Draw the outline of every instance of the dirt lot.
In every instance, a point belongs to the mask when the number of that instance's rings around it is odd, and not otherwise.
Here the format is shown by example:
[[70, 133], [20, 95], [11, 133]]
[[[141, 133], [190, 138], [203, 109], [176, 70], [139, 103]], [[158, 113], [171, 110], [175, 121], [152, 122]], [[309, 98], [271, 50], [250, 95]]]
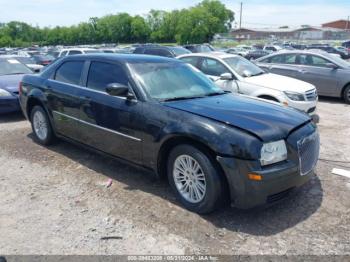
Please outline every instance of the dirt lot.
[[[350, 254], [350, 179], [330, 174], [333, 167], [338, 167], [350, 170], [350, 107], [339, 100], [322, 99], [319, 104], [321, 143], [321, 160], [317, 167], [317, 175], [295, 196], [279, 204], [264, 210], [243, 211], [227, 207], [211, 215], [201, 216], [189, 212], [178, 205], [165, 181], [154, 181], [151, 176], [141, 171], [87, 151], [79, 147], [63, 142], [48, 148], [43, 147], [33, 142], [29, 123], [19, 115], [0, 116], [0, 254], [181, 254], [205, 253], [214, 254]], [[105, 186], [109, 177], [113, 179], [113, 184], [109, 189]], [[100, 240], [107, 236], [113, 236], [117, 239]]]

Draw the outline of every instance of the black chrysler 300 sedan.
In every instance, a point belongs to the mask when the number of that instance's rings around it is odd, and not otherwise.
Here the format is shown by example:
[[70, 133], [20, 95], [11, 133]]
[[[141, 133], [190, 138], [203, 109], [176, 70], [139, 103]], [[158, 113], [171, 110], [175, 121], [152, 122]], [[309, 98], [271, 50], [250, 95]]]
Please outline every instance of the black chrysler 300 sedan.
[[123, 159], [153, 171], [160, 177], [167, 176], [170, 184], [181, 203], [190, 210], [200, 213], [211, 212], [229, 196], [233, 205], [240, 208], [248, 208], [279, 200], [295, 188], [310, 180], [319, 155], [319, 135], [316, 127], [305, 114], [275, 104], [224, 92], [194, 68], [180, 61], [155, 56], [95, 54], [66, 57], [55, 62], [39, 75], [29, 75], [24, 77], [20, 87], [20, 102], [23, 112], [31, 122], [35, 138], [41, 144], [48, 145], [58, 138], [77, 142], [114, 157]]

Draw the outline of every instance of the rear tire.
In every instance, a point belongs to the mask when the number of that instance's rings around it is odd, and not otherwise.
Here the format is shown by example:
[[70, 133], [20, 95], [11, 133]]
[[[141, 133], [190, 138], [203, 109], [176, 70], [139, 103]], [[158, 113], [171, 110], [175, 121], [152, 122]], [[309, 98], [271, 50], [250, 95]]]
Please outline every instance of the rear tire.
[[35, 141], [43, 145], [48, 145], [52, 144], [55, 140], [55, 136], [50, 122], [46, 112], [45, 111], [41, 106], [35, 106], [31, 111], [30, 115], [30, 119], [34, 136]]
[[347, 104], [350, 104], [350, 85], [349, 85], [345, 88], [343, 96], [344, 100]]
[[169, 183], [177, 198], [185, 208], [196, 213], [203, 214], [212, 212], [220, 206], [220, 201], [224, 193], [223, 190], [223, 182], [220, 175], [220, 171], [216, 166], [213, 159], [207, 153], [189, 145], [179, 145], [172, 150], [169, 156], [167, 166], [167, 171]]

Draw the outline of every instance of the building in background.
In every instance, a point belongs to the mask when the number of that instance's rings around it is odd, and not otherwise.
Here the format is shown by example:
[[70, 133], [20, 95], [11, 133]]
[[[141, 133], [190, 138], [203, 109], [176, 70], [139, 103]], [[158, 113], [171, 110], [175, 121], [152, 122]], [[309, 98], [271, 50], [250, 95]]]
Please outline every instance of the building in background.
[[350, 36], [350, 31], [333, 27], [319, 26], [311, 26], [306, 25], [298, 27], [291, 27], [269, 28], [249, 28], [233, 29], [231, 32], [232, 37], [237, 40], [257, 40], [276, 39], [287, 40], [291, 39], [296, 40], [339, 40], [348, 39]]
[[322, 27], [327, 28], [333, 28], [346, 30], [350, 30], [350, 22], [349, 20], [341, 19], [342, 20], [338, 20], [322, 24]]

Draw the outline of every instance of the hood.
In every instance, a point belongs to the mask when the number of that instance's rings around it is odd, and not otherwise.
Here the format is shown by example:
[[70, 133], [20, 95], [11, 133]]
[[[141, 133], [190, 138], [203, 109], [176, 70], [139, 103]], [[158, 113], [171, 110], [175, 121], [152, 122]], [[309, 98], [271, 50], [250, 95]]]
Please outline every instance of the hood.
[[251, 77], [247, 77], [242, 80], [242, 81], [269, 88], [282, 91], [291, 91], [301, 93], [315, 89], [315, 86], [306, 82], [289, 77], [270, 73], [260, 75]]
[[311, 120], [307, 115], [298, 111], [268, 102], [262, 101], [258, 99], [250, 98], [240, 95], [227, 94], [218, 96], [170, 102], [166, 102], [165, 106], [177, 109], [218, 121], [237, 128], [242, 129], [257, 136], [265, 142], [274, 141], [287, 138], [290, 132], [294, 129]]
[[24, 75], [25, 74], [20, 74], [16, 75], [6, 75], [0, 76], [0, 88], [4, 89], [11, 92], [18, 92], [19, 86], [19, 84], [22, 79]]

